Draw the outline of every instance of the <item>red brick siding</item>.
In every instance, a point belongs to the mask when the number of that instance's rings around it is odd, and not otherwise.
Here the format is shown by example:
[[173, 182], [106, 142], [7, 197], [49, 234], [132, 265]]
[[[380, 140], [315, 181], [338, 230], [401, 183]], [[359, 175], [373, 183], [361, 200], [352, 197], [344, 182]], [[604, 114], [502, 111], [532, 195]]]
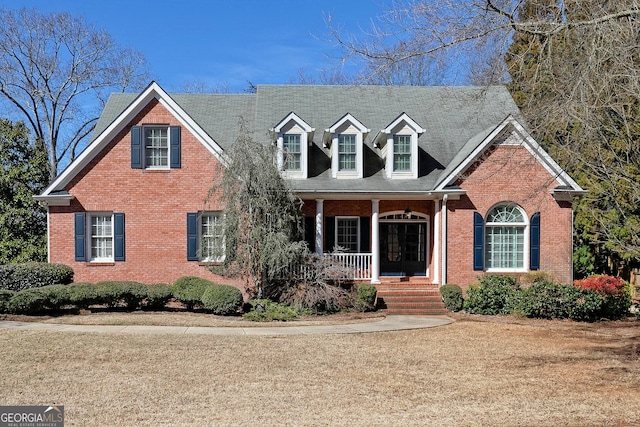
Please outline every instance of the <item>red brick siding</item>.
[[528, 219], [536, 212], [541, 212], [541, 248], [540, 271], [549, 273], [562, 282], [570, 282], [572, 278], [572, 208], [570, 203], [556, 201], [548, 192], [558, 185], [554, 178], [538, 163], [523, 146], [499, 146], [460, 180], [459, 186], [467, 191], [467, 195], [458, 201], [452, 200], [448, 201], [448, 213], [447, 282], [459, 284], [464, 287], [476, 281], [481, 272], [473, 271], [473, 213], [478, 212], [484, 217], [490, 208], [501, 202], [514, 202], [524, 209]]
[[[222, 206], [214, 199], [208, 205], [204, 203], [208, 190], [220, 172], [220, 165], [212, 154], [183, 127], [181, 138], [181, 168], [159, 171], [130, 169], [130, 126], [145, 124], [181, 125], [158, 101], [153, 101], [118, 135], [109, 144], [65, 189], [76, 198], [70, 207], [50, 207], [50, 252], [51, 262], [60, 262], [71, 266], [75, 273], [75, 281], [96, 282], [102, 280], [135, 280], [146, 283], [171, 283], [181, 276], [192, 275], [220, 281], [228, 281], [215, 276], [197, 262], [186, 260], [186, 213], [204, 210], [221, 210]], [[121, 212], [125, 214], [126, 261], [100, 265], [75, 261], [74, 248], [74, 211], [94, 211]]]

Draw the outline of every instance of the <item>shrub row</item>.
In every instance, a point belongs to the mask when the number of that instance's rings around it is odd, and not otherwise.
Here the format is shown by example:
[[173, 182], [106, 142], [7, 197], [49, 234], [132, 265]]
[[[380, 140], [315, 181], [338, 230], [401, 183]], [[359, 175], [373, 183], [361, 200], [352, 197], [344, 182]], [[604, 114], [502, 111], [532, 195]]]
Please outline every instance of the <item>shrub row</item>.
[[68, 266], [60, 264], [39, 263], [33, 262], [31, 263], [0, 265], [0, 290], [20, 291], [33, 288], [40, 288], [46, 286], [59, 284], [64, 285], [71, 283], [74, 275], [73, 270]]
[[218, 315], [230, 315], [234, 314], [241, 308], [243, 301], [243, 297], [241, 291], [235, 287], [227, 285], [216, 284], [208, 280], [197, 277], [188, 276], [179, 279], [175, 282], [172, 289], [174, 297], [186, 306], [190, 310], [197, 307], [202, 307], [206, 310]]
[[[474, 314], [494, 315], [503, 314], [513, 314], [546, 319], [561, 319], [565, 318], [580, 321], [592, 321], [603, 318], [618, 319], [628, 315], [631, 304], [631, 286], [620, 279], [609, 276], [596, 276], [580, 281], [576, 281], [573, 285], [556, 283], [548, 280], [544, 280], [534, 283], [526, 289], [521, 289], [515, 278], [508, 276], [487, 275], [480, 278], [479, 284], [470, 286], [467, 290], [467, 297], [463, 304], [464, 311]], [[441, 288], [441, 293], [448, 309], [454, 311], [463, 295], [456, 288], [446, 289], [448, 285]]]
[[52, 285], [25, 289], [18, 292], [10, 290], [0, 290], [0, 312], [19, 314], [39, 314], [59, 310], [65, 307], [74, 307], [85, 309], [93, 305], [102, 305], [111, 308], [125, 308], [129, 310], [143, 309], [150, 310], [162, 309], [174, 297], [189, 308], [201, 307], [215, 314], [228, 315], [236, 313], [243, 303], [242, 292], [233, 286], [221, 285], [202, 279], [189, 277], [178, 280], [174, 285], [162, 284], [147, 285], [130, 281], [106, 281], [95, 284], [87, 283], [73, 283], [69, 285]]

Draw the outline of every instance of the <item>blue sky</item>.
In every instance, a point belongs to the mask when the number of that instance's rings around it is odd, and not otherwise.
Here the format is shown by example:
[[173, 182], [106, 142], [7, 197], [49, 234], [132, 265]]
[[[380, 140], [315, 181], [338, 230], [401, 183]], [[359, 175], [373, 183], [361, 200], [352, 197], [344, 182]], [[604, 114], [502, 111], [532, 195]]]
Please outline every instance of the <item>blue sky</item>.
[[231, 91], [241, 91], [248, 86], [247, 81], [257, 84], [284, 84], [294, 82], [301, 68], [307, 75], [316, 75], [320, 70], [330, 68], [339, 52], [330, 38], [325, 20], [330, 13], [339, 25], [355, 35], [370, 26], [370, 21], [385, 10], [390, 0], [125, 0], [0, 0], [0, 7], [11, 8], [25, 7], [38, 9], [43, 12], [64, 11], [77, 15], [84, 15], [87, 21], [108, 31], [120, 45], [137, 49], [145, 55], [151, 66], [152, 77], [170, 92], [186, 82], [201, 82], [213, 87], [227, 86]]

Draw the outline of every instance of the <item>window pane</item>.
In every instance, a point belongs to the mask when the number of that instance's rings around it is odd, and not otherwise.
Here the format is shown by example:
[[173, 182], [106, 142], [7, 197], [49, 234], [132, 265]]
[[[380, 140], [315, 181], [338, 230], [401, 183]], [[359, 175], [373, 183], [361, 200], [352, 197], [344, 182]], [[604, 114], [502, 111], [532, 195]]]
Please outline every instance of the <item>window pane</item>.
[[145, 167], [168, 167], [168, 129], [166, 128], [145, 128]]
[[350, 171], [356, 171], [356, 134], [340, 134], [338, 137], [338, 146], [339, 164], [338, 169], [341, 171], [345, 170]]
[[358, 218], [337, 218], [337, 245], [350, 252], [358, 252]]
[[203, 214], [202, 217], [201, 239], [202, 251], [202, 258], [211, 261], [219, 261], [224, 258], [224, 254], [222, 217], [219, 213]]
[[524, 226], [486, 226], [486, 244], [485, 251], [487, 268], [506, 269], [516, 269], [524, 267]]
[[98, 215], [91, 217], [91, 259], [111, 259], [113, 256], [112, 215]]
[[394, 145], [393, 150], [394, 154], [393, 163], [393, 171], [411, 171], [411, 136], [407, 135], [394, 135]]
[[301, 139], [299, 134], [285, 134], [284, 137], [283, 146], [285, 158], [284, 167], [285, 170], [296, 171], [301, 171]]

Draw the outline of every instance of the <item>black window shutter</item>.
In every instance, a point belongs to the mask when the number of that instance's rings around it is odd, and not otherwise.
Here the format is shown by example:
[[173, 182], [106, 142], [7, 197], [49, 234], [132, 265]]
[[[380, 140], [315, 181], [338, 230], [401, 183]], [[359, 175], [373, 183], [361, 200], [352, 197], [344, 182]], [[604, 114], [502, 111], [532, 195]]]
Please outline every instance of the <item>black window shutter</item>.
[[86, 246], [85, 229], [86, 225], [85, 220], [85, 212], [76, 212], [74, 216], [74, 226], [75, 248], [75, 261], [86, 261]]
[[143, 145], [142, 140], [142, 126], [131, 126], [131, 168], [140, 169], [143, 167], [142, 162]]
[[482, 216], [477, 211], [474, 214], [473, 253], [473, 271], [480, 271], [484, 270], [484, 220]]
[[540, 212], [535, 212], [532, 216], [530, 220], [530, 270], [534, 271], [540, 269]]
[[125, 218], [124, 213], [114, 213], [114, 249], [115, 247], [114, 256], [114, 261], [125, 261]]
[[308, 216], [304, 218], [304, 233], [305, 241], [307, 242], [309, 250], [313, 252], [316, 250], [315, 243], [315, 217], [308, 217]]
[[366, 216], [364, 217], [360, 217], [360, 252], [370, 252], [370, 217]]
[[198, 213], [187, 213], [187, 260], [191, 261], [195, 261], [199, 260], [197, 252], [198, 244], [198, 230], [197, 223]]
[[170, 126], [170, 168], [181, 168], [181, 130], [180, 126]]
[[324, 248], [325, 252], [332, 252], [334, 248], [335, 244], [335, 217], [325, 217], [324, 238], [325, 243]]

